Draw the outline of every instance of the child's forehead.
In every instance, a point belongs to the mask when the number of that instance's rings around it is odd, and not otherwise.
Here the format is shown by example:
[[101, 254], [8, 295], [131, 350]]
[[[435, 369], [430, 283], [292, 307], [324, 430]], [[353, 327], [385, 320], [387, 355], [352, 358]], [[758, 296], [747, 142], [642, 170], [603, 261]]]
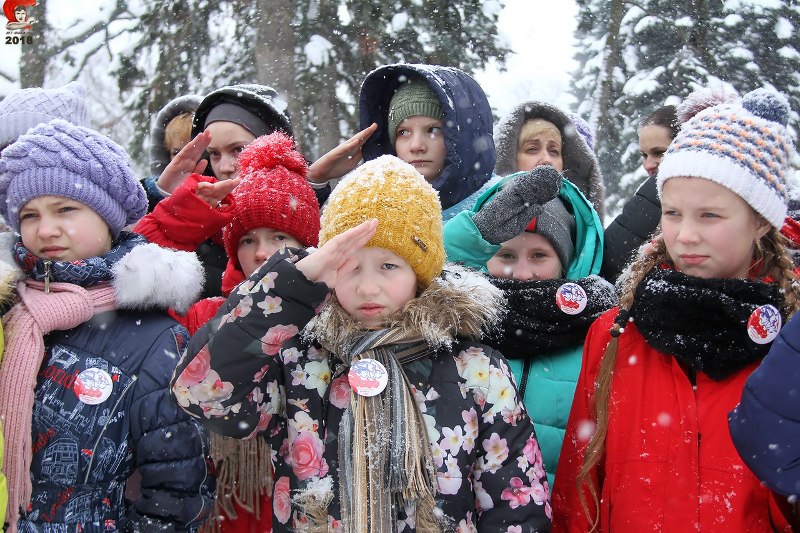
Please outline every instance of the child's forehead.
[[79, 201], [68, 197], [54, 195], [42, 195], [30, 199], [23, 205], [22, 209], [32, 209], [43, 208], [49, 206], [54, 206], [69, 203], [74, 203], [86, 205]]

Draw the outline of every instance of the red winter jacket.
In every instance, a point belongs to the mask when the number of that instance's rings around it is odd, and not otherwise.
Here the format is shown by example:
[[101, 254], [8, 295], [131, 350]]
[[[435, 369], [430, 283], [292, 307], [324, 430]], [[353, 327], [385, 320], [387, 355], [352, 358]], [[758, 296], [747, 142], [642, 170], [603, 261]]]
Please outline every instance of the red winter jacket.
[[[769, 492], [743, 463], [734, 447], [728, 431], [727, 414], [739, 401], [745, 380], [758, 364], [753, 364], [718, 383], [698, 371], [694, 388], [688, 375], [675, 358], [659, 352], [647, 344], [633, 323], [629, 323], [620, 337], [609, 405], [609, 423], [604, 455], [591, 475], [600, 499], [599, 531], [651, 531], [683, 533], [689, 531], [760, 532], [791, 531]], [[560, 459], [553, 494], [553, 531], [588, 532], [589, 524], [580, 502], [576, 482], [587, 440], [580, 441], [577, 435], [586, 436], [587, 420], [593, 420], [593, 394], [600, 363], [610, 338], [609, 331], [619, 310], [613, 309], [600, 316], [590, 329], [585, 343], [583, 362]], [[584, 488], [585, 500], [593, 516], [596, 511], [590, 493]]]
[[[234, 214], [235, 202], [232, 195], [226, 196], [222, 207], [214, 208], [195, 194], [198, 182], [216, 182], [216, 178], [193, 174], [184, 180], [172, 195], [159, 202], [155, 209], [140, 220], [133, 230], [146, 237], [149, 241], [164, 247], [193, 252], [204, 241], [221, 232], [222, 228], [229, 223]], [[217, 310], [225, 300], [222, 296], [200, 300], [192, 305], [185, 315], [180, 315], [170, 309], [169, 314], [184, 326], [192, 336], [198, 329], [215, 315]], [[243, 279], [243, 274], [239, 273], [239, 278]]]

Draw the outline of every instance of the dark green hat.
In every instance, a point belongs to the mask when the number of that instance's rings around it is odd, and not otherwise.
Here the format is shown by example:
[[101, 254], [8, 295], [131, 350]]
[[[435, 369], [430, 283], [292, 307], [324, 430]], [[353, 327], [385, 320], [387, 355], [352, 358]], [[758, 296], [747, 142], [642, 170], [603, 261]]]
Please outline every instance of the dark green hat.
[[419, 115], [426, 116], [441, 120], [443, 115], [440, 101], [426, 82], [421, 79], [413, 79], [398, 87], [390, 102], [388, 116], [388, 131], [391, 144], [395, 146], [397, 126], [406, 118]]

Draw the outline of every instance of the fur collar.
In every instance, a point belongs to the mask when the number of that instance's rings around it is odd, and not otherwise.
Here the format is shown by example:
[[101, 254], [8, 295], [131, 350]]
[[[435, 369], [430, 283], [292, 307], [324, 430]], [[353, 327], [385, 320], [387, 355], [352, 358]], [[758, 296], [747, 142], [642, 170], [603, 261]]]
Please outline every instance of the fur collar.
[[[112, 284], [116, 294], [118, 309], [164, 309], [171, 308], [180, 314], [184, 314], [199, 297], [204, 282], [204, 270], [195, 253], [180, 251], [164, 248], [152, 243], [136, 246], [113, 266], [114, 279]], [[0, 302], [2, 302], [3, 288], [6, 284], [11, 288], [15, 282], [25, 279], [24, 273], [13, 258], [12, 249], [18, 237], [13, 232], [0, 233]]]
[[[417, 333], [434, 349], [450, 348], [457, 338], [478, 339], [498, 325], [505, 308], [505, 302], [502, 291], [492, 285], [483, 274], [449, 263], [440, 276], [416, 298], [412, 300], [392, 318], [387, 327], [401, 328], [405, 333]], [[308, 324], [304, 331], [304, 338], [311, 342], [317, 342], [335, 354], [347, 352], [362, 332], [359, 323], [344, 311], [333, 296], [319, 315]]]

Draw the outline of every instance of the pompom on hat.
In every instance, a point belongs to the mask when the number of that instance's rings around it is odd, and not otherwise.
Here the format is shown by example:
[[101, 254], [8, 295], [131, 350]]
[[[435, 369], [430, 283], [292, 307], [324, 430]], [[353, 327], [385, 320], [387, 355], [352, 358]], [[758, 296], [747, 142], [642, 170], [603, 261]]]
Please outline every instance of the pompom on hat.
[[369, 219], [378, 218], [377, 232], [365, 246], [382, 248], [392, 251], [407, 261], [414, 271], [421, 287], [426, 288], [442, 272], [445, 256], [443, 243], [441, 206], [437, 191], [409, 164], [394, 156], [384, 155], [365, 163], [344, 178], [332, 192], [322, 216], [322, 226], [319, 240], [321, 245], [337, 235]]
[[46, 123], [55, 119], [61, 119], [78, 126], [89, 127], [89, 116], [85, 100], [85, 87], [78, 82], [72, 82], [62, 87], [53, 89], [29, 88], [16, 91], [9, 94], [0, 102], [0, 149], [14, 142], [30, 129], [42, 123]]
[[[722, 185], [738, 195], [775, 227], [781, 228], [787, 212], [787, 181], [793, 150], [786, 127], [789, 116], [789, 104], [784, 96], [772, 90], [763, 88], [754, 90], [735, 102], [725, 101], [698, 111], [685, 122], [660, 163], [657, 179], [658, 190], [661, 195], [665, 181], [673, 177], [701, 177]], [[713, 99], [707, 102], [713, 105]]]
[[66, 197], [80, 202], [91, 208], [107, 223], [115, 239], [125, 226], [135, 223], [146, 213], [147, 203], [145, 192], [134, 174], [129, 157], [123, 148], [98, 132], [59, 119], [34, 127], [4, 150], [0, 159], [0, 214], [17, 233], [20, 228], [19, 211], [31, 200], [37, 197], [50, 195]]
[[241, 269], [237, 256], [238, 242], [245, 233], [259, 227], [269, 228], [289, 234], [305, 246], [316, 246], [320, 227], [320, 214], [316, 195], [307, 180], [307, 164], [304, 158], [295, 148], [294, 141], [281, 131], [257, 138], [246, 146], [239, 156], [239, 177], [242, 181], [232, 192], [235, 202], [233, 218], [224, 229], [224, 245], [228, 256], [236, 268]]

